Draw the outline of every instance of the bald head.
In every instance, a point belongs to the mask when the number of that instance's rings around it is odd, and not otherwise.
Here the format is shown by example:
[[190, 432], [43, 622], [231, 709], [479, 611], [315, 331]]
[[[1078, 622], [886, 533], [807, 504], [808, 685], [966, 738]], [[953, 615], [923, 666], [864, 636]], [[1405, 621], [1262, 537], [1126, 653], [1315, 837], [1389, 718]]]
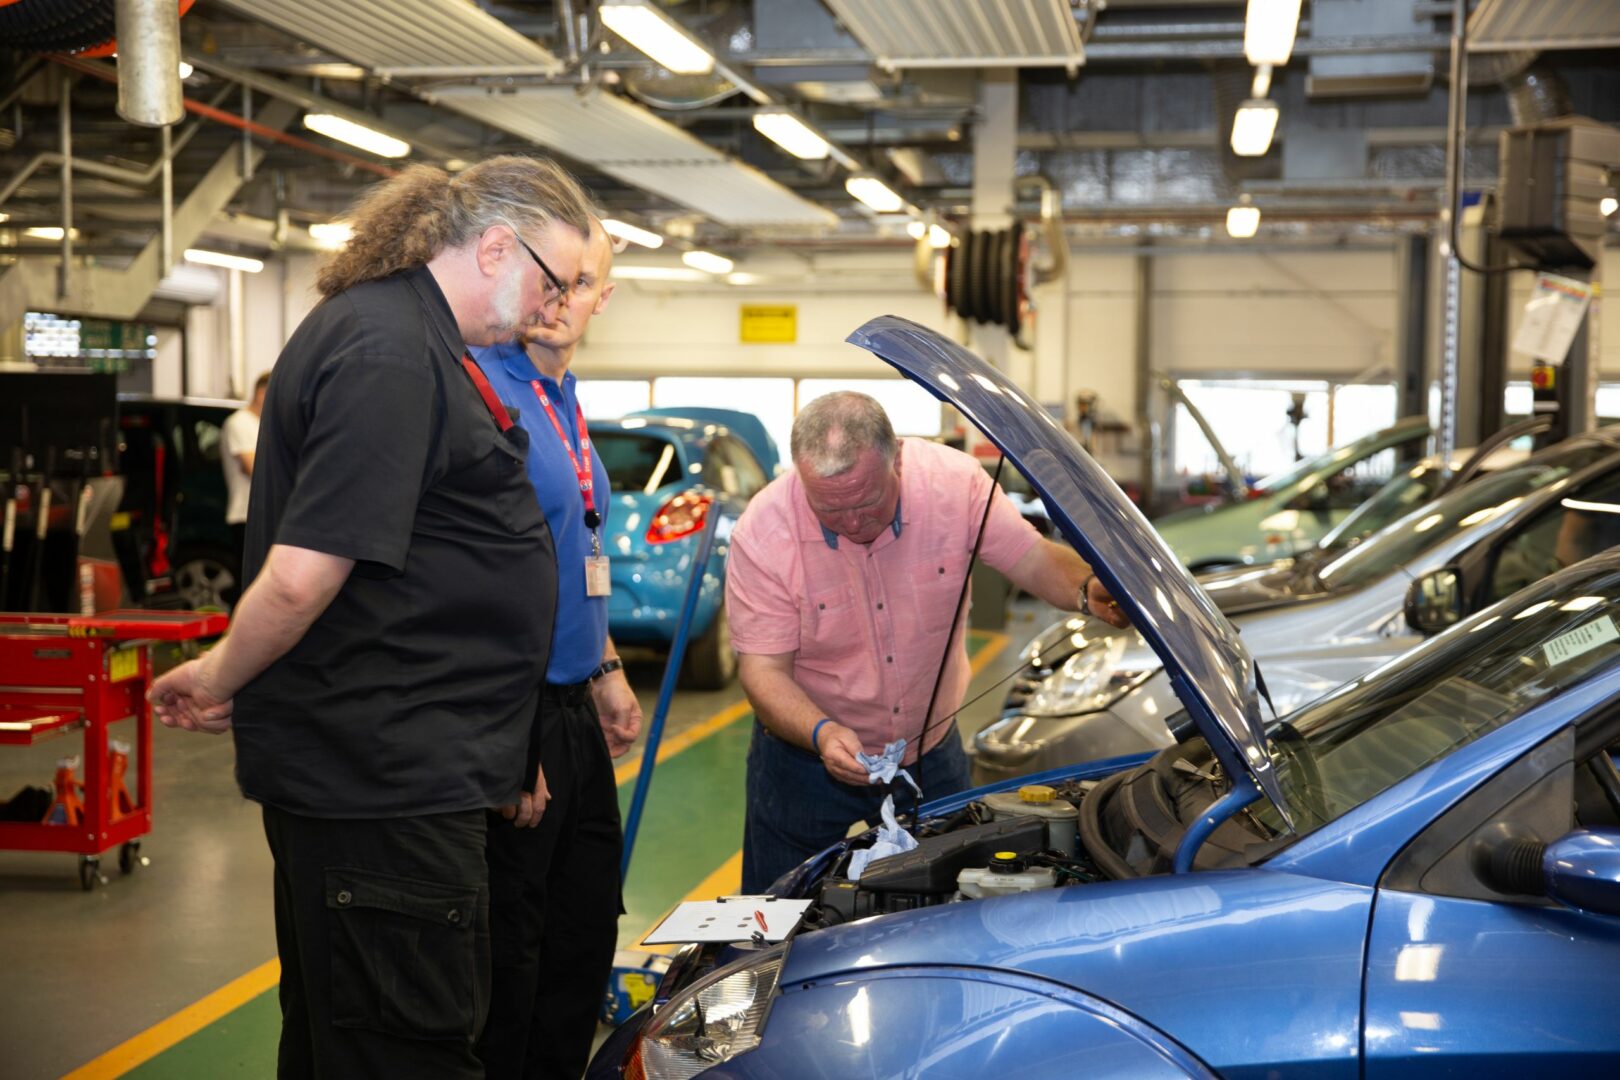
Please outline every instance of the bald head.
[[566, 300], [560, 307], [554, 326], [537, 325], [524, 338], [532, 358], [543, 366], [554, 365], [558, 370], [546, 372], [560, 376], [571, 360], [574, 351], [592, 317], [603, 312], [615, 287], [610, 278], [613, 256], [612, 238], [603, 229], [599, 220], [593, 216], [582, 259], [579, 277], [571, 284]]

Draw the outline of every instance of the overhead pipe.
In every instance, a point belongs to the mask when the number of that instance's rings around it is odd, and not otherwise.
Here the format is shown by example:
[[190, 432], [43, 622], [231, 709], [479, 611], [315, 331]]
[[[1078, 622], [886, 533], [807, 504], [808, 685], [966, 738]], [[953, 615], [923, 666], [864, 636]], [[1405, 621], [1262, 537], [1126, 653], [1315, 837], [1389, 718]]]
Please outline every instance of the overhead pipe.
[[115, 25], [119, 51], [117, 112], [125, 121], [142, 126], [164, 127], [178, 123], [183, 117], [183, 96], [179, 74], [180, 53], [179, 10], [174, 0], [115, 0]]
[[1037, 188], [1040, 193], [1040, 220], [1047, 239], [1051, 259], [1048, 265], [1035, 267], [1035, 284], [1045, 284], [1066, 277], [1069, 264], [1069, 255], [1067, 239], [1063, 224], [1064, 220], [1061, 192], [1043, 174], [1018, 177], [1015, 181], [1015, 193], [1022, 188]]
[[[199, 116], [332, 160], [371, 172], [384, 178], [391, 178], [398, 174], [398, 170], [349, 154], [324, 147], [273, 128], [262, 125], [185, 96], [183, 103], [185, 110]], [[112, 82], [118, 81], [116, 74], [100, 66], [63, 56], [53, 56], [52, 60], [58, 64]]]
[[61, 166], [61, 194], [62, 216], [61, 261], [58, 276], [58, 299], [66, 300], [70, 293], [70, 274], [73, 244], [72, 133], [71, 99], [72, 78], [62, 77], [59, 98], [59, 131]]

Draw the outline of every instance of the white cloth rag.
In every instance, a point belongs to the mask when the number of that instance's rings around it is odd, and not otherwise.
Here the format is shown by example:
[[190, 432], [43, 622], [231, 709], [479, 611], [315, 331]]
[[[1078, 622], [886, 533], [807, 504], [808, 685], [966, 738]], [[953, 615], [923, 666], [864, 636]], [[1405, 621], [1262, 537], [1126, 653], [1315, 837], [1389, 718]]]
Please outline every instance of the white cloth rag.
[[918, 841], [898, 824], [895, 814], [893, 794], [886, 797], [881, 807], [882, 824], [879, 828], [876, 841], [870, 848], [858, 850], [852, 853], [849, 868], [849, 879], [858, 880], [868, 864], [873, 861], [914, 849], [918, 846]]
[[857, 760], [867, 770], [870, 784], [891, 782], [898, 775], [908, 783], [920, 798], [921, 790], [907, 770], [899, 768], [908, 741], [902, 738], [886, 745], [882, 753], [878, 755], [869, 754], [863, 751], [857, 753]]

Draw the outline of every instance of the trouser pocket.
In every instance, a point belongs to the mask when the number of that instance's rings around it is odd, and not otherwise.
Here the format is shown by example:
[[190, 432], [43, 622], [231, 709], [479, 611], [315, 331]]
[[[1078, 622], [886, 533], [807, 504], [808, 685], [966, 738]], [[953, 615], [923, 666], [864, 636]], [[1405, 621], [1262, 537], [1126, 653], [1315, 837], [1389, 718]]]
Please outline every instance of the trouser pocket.
[[367, 1029], [413, 1038], [475, 1038], [483, 1011], [476, 929], [480, 900], [478, 887], [425, 881], [356, 868], [328, 868], [324, 874], [331, 952], [332, 1020], [335, 1026]]

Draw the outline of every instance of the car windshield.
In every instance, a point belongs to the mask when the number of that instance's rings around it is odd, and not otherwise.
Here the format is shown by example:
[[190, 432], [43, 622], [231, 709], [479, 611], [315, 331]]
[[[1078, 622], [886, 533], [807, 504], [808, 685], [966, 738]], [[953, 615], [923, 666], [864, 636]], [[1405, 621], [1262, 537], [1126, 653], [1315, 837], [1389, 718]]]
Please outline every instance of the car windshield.
[[1407, 564], [1434, 545], [1463, 529], [1475, 527], [1510, 511], [1528, 495], [1614, 453], [1612, 448], [1602, 443], [1579, 443], [1562, 448], [1556, 448], [1523, 465], [1481, 478], [1411, 512], [1388, 527], [1321, 566], [1316, 575], [1326, 588], [1337, 591], [1357, 589]]
[[1390, 433], [1388, 429], [1361, 438], [1296, 464], [1293, 468], [1261, 479], [1252, 486], [1254, 491], [1272, 494], [1288, 490], [1310, 476], [1320, 472], [1345, 468], [1358, 458], [1371, 453], [1373, 448], [1388, 440]]
[[1434, 462], [1423, 462], [1396, 476], [1388, 482], [1372, 497], [1355, 510], [1320, 541], [1319, 550], [1323, 555], [1332, 556], [1348, 550], [1367, 537], [1379, 531], [1432, 498], [1449, 475], [1446, 469]]
[[[1620, 659], [1620, 555], [1602, 555], [1518, 593], [1373, 672], [1306, 707], [1270, 729], [1279, 780], [1302, 835], [1332, 821], [1433, 762], [1506, 723], [1527, 706], [1553, 696]], [[1285, 831], [1276, 810], [1268, 804], [1255, 815], [1276, 834]]]
[[680, 464], [674, 442], [653, 435], [593, 430], [591, 434], [592, 446], [608, 474], [610, 490], [615, 493], [637, 493], [650, 494], [678, 478]]

